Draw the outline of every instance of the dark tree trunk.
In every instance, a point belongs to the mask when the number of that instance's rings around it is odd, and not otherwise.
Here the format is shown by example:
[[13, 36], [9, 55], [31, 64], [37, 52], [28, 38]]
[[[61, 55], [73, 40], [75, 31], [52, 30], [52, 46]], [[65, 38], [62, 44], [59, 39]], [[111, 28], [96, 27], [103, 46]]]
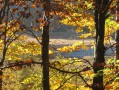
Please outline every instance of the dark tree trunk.
[[0, 90], [2, 90], [2, 77], [3, 73], [1, 69], [0, 71]]
[[[115, 40], [117, 44], [116, 44], [115, 49], [116, 53], [115, 51], [115, 59], [118, 60], [119, 60], [119, 30], [117, 30], [115, 34]], [[116, 20], [119, 21], [118, 15], [119, 13], [119, 2], [118, 0], [116, 7]]]
[[[5, 12], [9, 5], [9, 1], [11, 0], [2, 0], [5, 2], [3, 3], [4, 5], [2, 9], [0, 9], [0, 24], [2, 24], [2, 22], [6, 14], [6, 12]], [[7, 50], [6, 45], [6, 29], [5, 31], [4, 34], [5, 32], [4, 45], [3, 54], [2, 58], [0, 62], [0, 67], [2, 67], [5, 59]], [[3, 72], [1, 68], [0, 73], [0, 90], [2, 90], [2, 86], [3, 82], [2, 80]], [[7, 10], [7, 14], [9, 11], [10, 10]], [[7, 21], [6, 22], [7, 24]]]
[[117, 60], [119, 60], [119, 30], [116, 31], [116, 37], [115, 35], [116, 39], [115, 40], [117, 44], [116, 45], [115, 47], [116, 51], [115, 49], [116, 53], [115, 58]]
[[43, 18], [44, 22], [45, 22], [43, 27], [42, 42], [42, 58], [43, 72], [43, 90], [50, 90], [49, 79], [49, 26], [50, 22], [49, 19], [50, 13], [49, 15], [50, 9], [50, 0], [43, 0], [43, 3], [45, 3], [43, 7], [44, 12], [42, 13], [44, 13]]
[[[0, 67], [2, 67], [6, 56], [7, 48], [6, 50], [4, 45], [3, 53], [3, 57], [0, 63]], [[1, 68], [0, 73], [0, 90], [2, 90], [3, 80], [2, 82], [3, 70]]]
[[96, 45], [96, 49], [95, 56], [96, 54], [95, 59], [95, 61], [93, 65], [94, 69], [94, 72], [96, 75], [93, 80], [93, 90], [103, 90], [103, 72], [105, 60], [104, 57], [105, 52], [104, 54], [105, 50], [104, 52], [105, 48], [104, 50], [104, 28], [105, 22], [104, 24], [105, 20], [103, 17], [100, 17], [102, 21], [101, 22], [99, 27], [100, 27], [99, 29], [99, 33], [96, 42], [97, 40]]
[[95, 62], [93, 64], [93, 68], [95, 75], [93, 79], [92, 89], [95, 90], [104, 90], [103, 81], [103, 71], [105, 63], [105, 57], [104, 59], [105, 53], [104, 41], [105, 29], [105, 25], [106, 15], [108, 8], [107, 10], [107, 6], [109, 2], [109, 0], [95, 0], [95, 15], [94, 13], [95, 17], [95, 21], [96, 35], [96, 45], [95, 58]]
[[44, 29], [43, 31], [42, 40], [42, 61], [43, 65], [42, 63], [43, 67], [43, 90], [50, 90], [49, 81], [49, 52], [48, 54], [49, 50], [49, 25], [45, 26], [44, 26], [43, 30]]

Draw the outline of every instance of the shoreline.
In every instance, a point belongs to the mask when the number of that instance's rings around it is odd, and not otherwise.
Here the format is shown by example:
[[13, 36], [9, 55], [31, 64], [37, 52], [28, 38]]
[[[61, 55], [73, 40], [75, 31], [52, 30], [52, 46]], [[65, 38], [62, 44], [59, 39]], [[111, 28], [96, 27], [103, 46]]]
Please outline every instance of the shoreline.
[[[50, 45], [55, 46], [62, 46], [71, 45], [75, 43], [76, 42], [83, 42], [87, 45], [91, 45], [90, 44], [95, 42], [95, 40], [93, 39], [83, 39], [85, 40], [81, 39], [50, 39], [49, 42]], [[28, 39], [27, 40], [32, 42], [33, 41], [38, 43], [38, 41], [36, 39], [32, 37], [28, 37]], [[112, 39], [110, 43], [113, 44], [114, 44], [115, 41], [113, 40]]]

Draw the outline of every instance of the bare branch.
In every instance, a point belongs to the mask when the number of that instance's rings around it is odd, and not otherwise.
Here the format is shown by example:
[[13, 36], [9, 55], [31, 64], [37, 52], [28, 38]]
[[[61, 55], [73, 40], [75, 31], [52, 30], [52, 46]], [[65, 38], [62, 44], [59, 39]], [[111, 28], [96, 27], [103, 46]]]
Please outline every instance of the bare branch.
[[4, 66], [0, 67], [0, 69], [12, 68], [13, 67], [17, 66], [21, 66], [33, 64], [42, 64], [42, 62], [33, 62], [35, 61], [29, 62], [24, 62], [20, 61], [22, 62], [10, 63], [6, 66]]
[[79, 71], [74, 72], [63, 70], [60, 69], [52, 66], [48, 66], [51, 68], [63, 73], [74, 74], [78, 74], [84, 71], [92, 70], [90, 69], [92, 68], [86, 67]]
[[92, 86], [87, 83], [87, 82], [82, 75], [78, 73], [78, 74], [83, 81], [87, 86], [88, 87], [92, 88]]
[[28, 30], [30, 33], [31, 31], [31, 34], [35, 37], [38, 42], [38, 43], [42, 45], [42, 44], [37, 37], [32, 30]]
[[118, 78], [119, 74], [118, 72], [117, 75], [116, 75], [111, 79], [104, 85], [104, 89], [108, 84], [111, 84], [116, 78], [117, 76]]
[[115, 43], [106, 48], [106, 50], [107, 50], [115, 46], [116, 45], [118, 45], [119, 43]]
[[60, 86], [56, 89], [54, 90], [58, 90], [62, 87], [63, 87], [64, 84], [73, 77], [76, 75], [73, 75], [68, 78], [64, 80], [63, 78], [64, 81], [62, 82], [64, 83], [60, 84]]

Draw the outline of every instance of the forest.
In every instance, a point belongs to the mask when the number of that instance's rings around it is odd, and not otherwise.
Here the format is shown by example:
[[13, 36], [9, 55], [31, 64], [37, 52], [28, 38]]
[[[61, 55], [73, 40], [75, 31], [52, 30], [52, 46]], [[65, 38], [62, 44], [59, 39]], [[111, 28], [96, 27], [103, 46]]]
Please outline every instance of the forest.
[[0, 90], [119, 90], [119, 28], [119, 0], [0, 0]]

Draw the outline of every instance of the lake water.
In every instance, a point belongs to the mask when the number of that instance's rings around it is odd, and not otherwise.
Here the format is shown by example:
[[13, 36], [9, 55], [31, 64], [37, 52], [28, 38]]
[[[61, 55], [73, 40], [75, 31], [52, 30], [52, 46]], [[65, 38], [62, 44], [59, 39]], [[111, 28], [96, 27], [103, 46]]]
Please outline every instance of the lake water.
[[[80, 49], [79, 51], [75, 51], [70, 53], [71, 52], [67, 53], [61, 53], [61, 55], [63, 55], [65, 57], [75, 58], [73, 57], [78, 58], [82, 58], [86, 56], [93, 56], [94, 54], [94, 49], [90, 48], [87, 50]], [[112, 49], [110, 49], [106, 51], [105, 56], [114, 56], [114, 47], [112, 51]]]

